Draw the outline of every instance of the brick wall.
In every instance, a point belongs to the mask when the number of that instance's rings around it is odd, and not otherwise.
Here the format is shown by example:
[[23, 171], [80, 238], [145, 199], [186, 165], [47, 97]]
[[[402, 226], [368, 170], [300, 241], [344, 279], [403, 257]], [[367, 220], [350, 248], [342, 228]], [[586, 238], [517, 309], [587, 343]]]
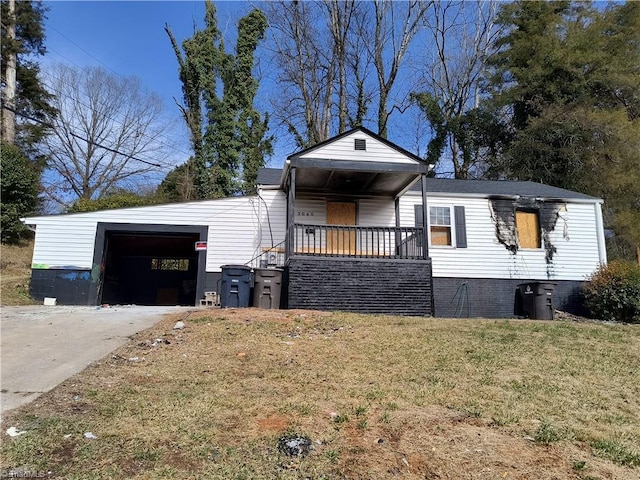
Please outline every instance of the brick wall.
[[431, 261], [358, 259], [297, 257], [289, 258], [287, 277], [288, 281], [287, 298], [289, 308], [351, 311], [363, 313], [376, 313], [410, 315], [431, 315], [432, 292], [431, 287]]
[[[433, 278], [433, 285], [435, 301], [434, 309], [436, 317], [474, 317], [497, 318], [514, 318], [514, 310], [515, 290], [519, 284], [528, 283], [528, 280], [501, 279], [437, 278]], [[583, 297], [580, 292], [581, 281], [550, 281], [556, 284], [554, 289], [553, 298], [554, 309], [561, 310], [580, 315], [584, 315]]]

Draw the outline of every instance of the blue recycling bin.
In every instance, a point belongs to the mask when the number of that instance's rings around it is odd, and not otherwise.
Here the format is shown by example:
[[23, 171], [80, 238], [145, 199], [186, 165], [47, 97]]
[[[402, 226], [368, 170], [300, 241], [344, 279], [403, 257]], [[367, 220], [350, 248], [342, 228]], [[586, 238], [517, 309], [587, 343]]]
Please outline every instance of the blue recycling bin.
[[220, 302], [221, 308], [245, 308], [249, 306], [251, 286], [251, 268], [244, 265], [221, 265], [222, 272], [220, 294]]

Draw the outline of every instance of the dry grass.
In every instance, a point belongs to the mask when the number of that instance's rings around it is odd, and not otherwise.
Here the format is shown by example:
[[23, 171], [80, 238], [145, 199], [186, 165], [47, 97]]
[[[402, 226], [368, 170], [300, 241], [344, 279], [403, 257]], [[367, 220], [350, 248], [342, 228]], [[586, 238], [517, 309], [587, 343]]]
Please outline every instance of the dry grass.
[[[10, 413], [2, 427], [16, 426], [29, 432], [13, 439], [3, 436], [2, 468], [23, 471], [46, 471], [59, 478], [77, 479], [110, 478], [210, 478], [214, 479], [303, 478], [326, 479], [631, 479], [640, 477], [640, 330], [638, 326], [532, 321], [452, 320], [246, 309], [225, 311], [207, 310], [190, 313], [185, 331], [172, 331], [176, 316], [133, 338], [129, 344], [28, 406]], [[278, 438], [286, 432], [309, 436], [316, 447], [306, 458], [291, 458], [277, 451]], [[93, 441], [82, 437], [89, 430], [99, 437]]]
[[31, 272], [31, 267], [33, 251], [33, 240], [17, 246], [0, 244], [0, 305], [28, 305], [36, 303], [29, 295], [29, 284]]

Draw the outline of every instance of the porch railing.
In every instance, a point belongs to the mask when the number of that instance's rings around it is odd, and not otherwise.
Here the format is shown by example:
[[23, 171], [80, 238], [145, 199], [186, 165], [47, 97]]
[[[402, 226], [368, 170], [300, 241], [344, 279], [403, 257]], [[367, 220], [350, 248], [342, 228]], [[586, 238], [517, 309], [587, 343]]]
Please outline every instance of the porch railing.
[[376, 227], [294, 224], [294, 254], [325, 256], [406, 259], [424, 259], [422, 244], [423, 229], [416, 227]]

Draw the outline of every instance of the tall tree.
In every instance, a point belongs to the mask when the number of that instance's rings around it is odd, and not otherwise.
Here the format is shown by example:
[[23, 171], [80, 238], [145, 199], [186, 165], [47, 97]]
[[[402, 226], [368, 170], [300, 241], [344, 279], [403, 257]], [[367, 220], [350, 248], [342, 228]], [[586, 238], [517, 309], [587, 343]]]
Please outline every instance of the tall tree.
[[602, 11], [582, 2], [519, 2], [502, 5], [499, 21], [508, 29], [496, 44], [501, 49], [490, 60], [495, 72], [491, 80], [494, 92], [493, 101], [496, 107], [509, 112], [503, 127], [510, 133], [501, 153], [492, 164], [492, 175], [504, 177], [535, 180], [557, 186], [579, 190], [604, 198], [608, 225], [635, 243], [640, 245], [640, 231], [637, 220], [640, 216], [640, 167], [640, 47], [640, 3], [612, 4]]
[[43, 178], [46, 193], [48, 197], [62, 207], [66, 207], [78, 199], [86, 200], [100, 198], [120, 187], [130, 187], [146, 181], [149, 173], [160, 170], [167, 152], [161, 138], [169, 126], [163, 119], [163, 108], [160, 99], [142, 88], [138, 79], [133, 77], [126, 78], [113, 76], [101, 68], [87, 67], [81, 69], [58, 64], [48, 72], [52, 89], [57, 95], [55, 105], [59, 113], [53, 123], [52, 133], [44, 141], [44, 149], [49, 159]]
[[205, 28], [201, 30], [196, 30], [193, 36], [182, 43], [182, 51], [169, 26], [165, 23], [165, 30], [170, 40], [179, 65], [179, 77], [182, 83], [183, 99], [183, 104], [177, 102], [191, 135], [192, 148], [194, 153], [194, 179], [197, 194], [199, 198], [209, 198], [213, 196], [212, 179], [210, 169], [210, 154], [207, 150], [204, 142], [205, 120], [206, 115], [205, 101], [212, 102], [206, 95], [216, 95], [217, 87], [217, 79], [220, 74], [220, 52], [221, 34], [217, 26], [216, 11], [213, 3], [208, 0], [205, 4]]
[[282, 87], [275, 101], [274, 109], [278, 114], [278, 118], [294, 137], [297, 146], [303, 148], [320, 142], [330, 137], [332, 133], [334, 83], [336, 50], [332, 44], [332, 36], [326, 27], [326, 23], [318, 20], [325, 18], [319, 5], [311, 2], [283, 1], [266, 4], [269, 21], [274, 38], [274, 62], [278, 69], [277, 81]]
[[474, 2], [434, 2], [424, 20], [427, 27], [425, 51], [430, 53], [424, 58], [422, 87], [423, 91], [411, 95], [431, 125], [432, 135], [427, 148], [427, 160], [436, 165], [447, 159], [452, 165], [454, 178], [468, 178], [479, 174], [477, 163], [481, 158], [477, 138], [480, 127], [486, 124], [486, 115], [478, 109], [480, 100], [485, 61], [499, 32], [495, 25], [497, 5], [495, 1], [480, 1]]
[[40, 2], [26, 1], [2, 0], [1, 5], [2, 31], [1, 60], [2, 107], [1, 114], [2, 138], [6, 142], [19, 144], [26, 153], [33, 154], [35, 145], [46, 132], [47, 126], [56, 112], [52, 105], [52, 96], [45, 88], [40, 79], [40, 68], [35, 59], [45, 53], [45, 34], [43, 26], [46, 10]]
[[[274, 61], [279, 68], [277, 80], [284, 87], [274, 107], [281, 121], [293, 135], [298, 146], [305, 147], [318, 143], [351, 127], [372, 123], [371, 128], [383, 136], [388, 135], [387, 126], [391, 113], [405, 109], [408, 92], [399, 91], [396, 81], [408, 56], [412, 43], [423, 27], [423, 17], [431, 2], [424, 0], [397, 2], [382, 0], [367, 2], [327, 0], [312, 2], [284, 1], [270, 2], [267, 10], [274, 38]], [[376, 117], [367, 118], [369, 108], [376, 109]]]
[[264, 35], [267, 25], [266, 18], [260, 10], [255, 9], [240, 20], [235, 54], [226, 53], [223, 38], [217, 26], [215, 5], [208, 0], [205, 3], [205, 28], [194, 32], [193, 36], [183, 42], [181, 50], [169, 26], [164, 26], [178, 60], [180, 76], [183, 86], [183, 104], [179, 106], [190, 130], [194, 152], [195, 173], [194, 178], [198, 198], [213, 198], [254, 191], [258, 168], [265, 164], [265, 156], [271, 153], [271, 139], [266, 136], [268, 128], [268, 116], [263, 118], [253, 105], [259, 82], [254, 78], [255, 52]]
[[389, 117], [394, 110], [400, 107], [399, 101], [389, 106], [390, 97], [401, 67], [413, 39], [423, 27], [424, 16], [432, 2], [424, 0], [411, 0], [404, 2], [395, 2], [388, 0], [377, 0], [373, 1], [374, 13], [373, 32], [368, 32], [368, 40], [367, 45], [371, 46], [369, 51], [376, 72], [378, 105], [377, 112], [377, 128], [379, 136], [386, 137], [388, 133], [387, 125]]

